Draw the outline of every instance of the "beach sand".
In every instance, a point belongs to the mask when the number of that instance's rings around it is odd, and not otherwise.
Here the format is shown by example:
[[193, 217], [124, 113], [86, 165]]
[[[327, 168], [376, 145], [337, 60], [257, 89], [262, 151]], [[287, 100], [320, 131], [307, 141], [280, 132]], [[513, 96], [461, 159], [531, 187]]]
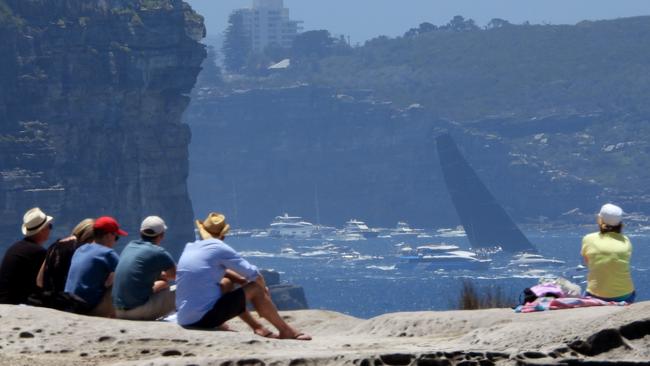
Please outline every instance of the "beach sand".
[[390, 313], [366, 320], [329, 311], [315, 310], [281, 312], [293, 326], [315, 337], [313, 341], [275, 340], [255, 336], [239, 319], [228, 322], [237, 332], [186, 330], [175, 324], [162, 322], [140, 322], [95, 318], [60, 312], [55, 310], [22, 306], [0, 305], [0, 365], [58, 366], [63, 365], [303, 365], [454, 365], [463, 366], [573, 364], [580, 360], [589, 361], [589, 365], [629, 362], [650, 362], [650, 301], [623, 307], [612, 306], [518, 314], [509, 309], [462, 311]]

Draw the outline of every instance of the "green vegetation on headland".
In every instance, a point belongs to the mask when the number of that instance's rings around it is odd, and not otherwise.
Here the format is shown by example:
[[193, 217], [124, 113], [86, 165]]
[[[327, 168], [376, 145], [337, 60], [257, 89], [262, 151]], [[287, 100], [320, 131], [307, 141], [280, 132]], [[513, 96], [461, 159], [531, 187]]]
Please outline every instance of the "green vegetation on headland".
[[[407, 106], [413, 103], [419, 103], [445, 117], [460, 120], [471, 120], [492, 116], [513, 116], [528, 117], [561, 112], [592, 112], [605, 109], [610, 110], [647, 112], [650, 107], [646, 101], [650, 90], [650, 48], [646, 41], [650, 35], [650, 17], [642, 17], [592, 22], [585, 21], [574, 26], [562, 25], [514, 25], [502, 20], [493, 20], [488, 28], [480, 28], [460, 17], [441, 27], [423, 26], [407, 31], [405, 36], [394, 38], [380, 36], [359, 47], [322, 49], [326, 52], [303, 55], [295, 48], [275, 57], [275, 62], [284, 57], [292, 57], [292, 67], [272, 81], [282, 83], [307, 82], [339, 88], [354, 88], [371, 89], [384, 98]], [[245, 68], [251, 75], [254, 71], [249, 65]]]
[[[306, 32], [298, 37], [290, 49], [267, 49], [263, 54], [254, 55], [249, 51], [238, 65], [225, 65], [226, 77], [207, 80], [205, 71], [200, 78], [200, 87], [213, 85], [219, 93], [202, 93], [214, 97], [202, 106], [208, 108], [210, 103], [226, 105], [242, 97], [241, 90], [255, 90], [245, 95], [247, 104], [268, 105], [268, 98], [282, 98], [282, 106], [270, 112], [279, 123], [295, 119], [297, 126], [316, 120], [323, 121], [313, 128], [326, 131], [333, 123], [357, 123], [358, 119], [369, 118], [374, 123], [388, 125], [377, 112], [381, 108], [391, 108], [404, 128], [399, 130], [399, 136], [408, 135], [409, 127], [429, 123], [431, 134], [438, 128], [452, 130], [470, 161], [497, 196], [511, 212], [532, 222], [592, 222], [594, 209], [605, 201], [616, 201], [631, 212], [650, 212], [650, 196], [646, 193], [650, 178], [650, 160], [645, 158], [650, 150], [649, 105], [646, 98], [650, 93], [650, 17], [581, 22], [575, 25], [516, 25], [497, 18], [482, 28], [465, 18], [457, 17], [441, 27], [426, 22], [395, 38], [379, 37], [355, 47], [323, 30]], [[373, 146], [373, 126], [367, 126], [351, 146]], [[307, 110], [301, 113], [301, 96], [315, 101], [314, 90], [328, 90]], [[232, 112], [219, 109], [223, 120], [242, 120], [233, 106]], [[268, 66], [287, 58], [292, 61], [287, 69], [269, 70]], [[266, 116], [246, 116], [260, 125], [268, 122]], [[334, 95], [336, 107], [323, 107], [328, 95]], [[304, 93], [288, 91], [288, 87], [305, 84]], [[352, 105], [358, 113], [353, 117], [343, 111]], [[219, 98], [233, 90], [238, 90], [230, 97]], [[214, 77], [217, 67], [209, 67]], [[373, 158], [370, 153], [363, 164]], [[231, 44], [226, 43], [226, 56]]]
[[0, 0], [0, 27], [13, 26], [18, 26], [22, 23], [21, 19], [14, 15], [12, 10], [8, 4], [4, 0]]

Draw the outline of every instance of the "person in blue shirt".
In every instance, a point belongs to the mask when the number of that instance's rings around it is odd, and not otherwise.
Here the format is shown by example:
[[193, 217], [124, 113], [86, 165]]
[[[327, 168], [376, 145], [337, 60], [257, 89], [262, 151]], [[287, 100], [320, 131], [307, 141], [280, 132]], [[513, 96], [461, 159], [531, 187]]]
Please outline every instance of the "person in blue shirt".
[[115, 318], [115, 310], [112, 304], [111, 293], [114, 277], [114, 272], [119, 260], [118, 255], [112, 248], [120, 237], [128, 235], [125, 231], [121, 230], [117, 221], [111, 217], [106, 216], [96, 219], [93, 225], [93, 242], [81, 246], [74, 252], [65, 286], [65, 292], [73, 294], [84, 300], [90, 310], [89, 315]]
[[132, 241], [125, 247], [120, 256], [120, 260], [115, 271], [115, 279], [112, 294], [117, 317], [121, 319], [138, 320], [155, 320], [171, 313], [175, 310], [175, 293], [170, 287], [169, 282], [176, 278], [176, 265], [171, 255], [165, 250], [159, 246], [164, 238], [167, 227], [163, 219], [157, 216], [149, 216], [143, 220], [140, 229], [141, 239]]
[[[272, 301], [264, 280], [257, 268], [244, 259], [232, 248], [223, 241], [230, 227], [226, 222], [224, 214], [212, 213], [203, 222], [195, 221], [202, 239], [187, 244], [178, 262], [176, 298], [178, 324], [182, 326], [207, 329], [223, 326], [228, 320], [238, 316], [252, 328], [255, 334], [266, 337], [286, 339], [311, 340], [310, 336], [298, 331], [283, 320]], [[251, 303], [259, 315], [271, 323], [280, 333], [275, 334], [268, 330], [245, 309], [247, 301]], [[241, 286], [235, 289], [235, 284]]]

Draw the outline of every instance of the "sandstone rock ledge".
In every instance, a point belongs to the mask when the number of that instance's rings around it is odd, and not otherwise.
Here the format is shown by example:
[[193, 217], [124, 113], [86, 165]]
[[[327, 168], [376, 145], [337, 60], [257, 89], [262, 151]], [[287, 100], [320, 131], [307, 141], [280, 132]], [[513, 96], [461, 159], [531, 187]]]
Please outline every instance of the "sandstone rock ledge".
[[250, 365], [457, 365], [461, 366], [518, 365], [650, 365], [650, 301], [626, 307], [601, 307], [528, 314], [515, 314], [510, 308], [474, 311], [424, 312], [386, 314], [369, 320], [363, 320], [328, 311], [310, 310], [282, 313], [290, 322], [314, 336], [311, 342], [271, 340], [255, 336], [238, 321], [231, 322], [239, 332], [223, 332], [186, 330], [174, 324], [158, 322], [137, 322], [92, 318], [45, 309], [22, 306], [0, 306], [0, 365], [217, 365], [221, 366]]

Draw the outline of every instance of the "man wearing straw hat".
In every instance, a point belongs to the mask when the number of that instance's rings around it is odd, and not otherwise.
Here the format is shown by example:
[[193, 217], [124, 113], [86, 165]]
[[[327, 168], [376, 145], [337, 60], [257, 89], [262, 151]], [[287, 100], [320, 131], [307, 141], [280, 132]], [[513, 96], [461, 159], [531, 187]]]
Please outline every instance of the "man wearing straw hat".
[[48, 240], [52, 226], [53, 217], [47, 215], [39, 208], [32, 208], [24, 214], [22, 227], [23, 239], [13, 244], [6, 252], [0, 268], [0, 303], [7, 304], [17, 304], [26, 303], [28, 298], [32, 293], [37, 292], [36, 279], [40, 268], [46, 255], [46, 250], [42, 245]]
[[[231, 227], [226, 223], [224, 214], [211, 213], [204, 221], [196, 223], [201, 239], [187, 244], [178, 262], [176, 299], [178, 323], [183, 326], [209, 329], [223, 326], [226, 321], [238, 316], [252, 328], [257, 335], [274, 338], [304, 340], [311, 340], [311, 337], [294, 329], [282, 319], [272, 301], [263, 278], [257, 268], [244, 259], [233, 249], [222, 241]], [[265, 328], [246, 311], [246, 301], [250, 301], [259, 315], [267, 320], [279, 331], [279, 335], [274, 334]], [[233, 282], [242, 286], [234, 290]]]

